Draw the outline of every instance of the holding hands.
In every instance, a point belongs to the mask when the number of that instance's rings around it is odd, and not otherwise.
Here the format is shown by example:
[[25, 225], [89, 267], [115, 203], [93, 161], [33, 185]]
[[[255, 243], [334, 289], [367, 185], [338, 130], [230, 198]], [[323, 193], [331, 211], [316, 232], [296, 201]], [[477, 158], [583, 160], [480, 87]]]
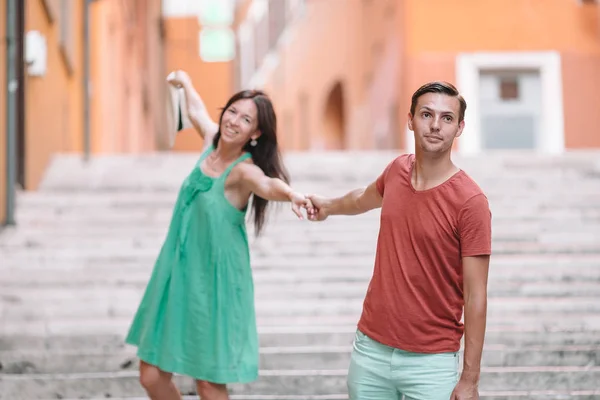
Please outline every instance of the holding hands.
[[293, 212], [297, 215], [299, 219], [304, 219], [301, 209], [304, 208], [306, 211], [307, 217], [311, 217], [310, 216], [309, 210], [313, 209], [313, 206], [310, 200], [304, 195], [300, 193], [296, 192], [290, 192], [289, 197], [291, 204], [291, 208]]
[[301, 211], [301, 208], [305, 208], [307, 219], [311, 221], [323, 221], [329, 216], [327, 207], [328, 199], [315, 195], [304, 195], [297, 193], [293, 193], [290, 197], [292, 204], [292, 211], [301, 219], [303, 219]]

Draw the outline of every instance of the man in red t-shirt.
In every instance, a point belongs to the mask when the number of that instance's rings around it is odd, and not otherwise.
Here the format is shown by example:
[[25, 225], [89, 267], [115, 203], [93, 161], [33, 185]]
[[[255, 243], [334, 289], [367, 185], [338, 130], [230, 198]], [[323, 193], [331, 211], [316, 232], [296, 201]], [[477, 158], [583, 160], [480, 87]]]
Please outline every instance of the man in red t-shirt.
[[[310, 220], [321, 221], [332, 215], [355, 215], [381, 207], [381, 216], [374, 271], [364, 302], [362, 315], [358, 324], [348, 376], [348, 387], [351, 399], [369, 400], [384, 399], [442, 400], [477, 399], [481, 357], [486, 325], [488, 267], [491, 250], [491, 214], [486, 196], [475, 182], [452, 162], [451, 153], [454, 141], [463, 132], [466, 103], [454, 86], [444, 82], [432, 82], [421, 87], [413, 94], [408, 124], [415, 137], [415, 154], [401, 155], [391, 162], [377, 179], [367, 187], [352, 191], [340, 198], [330, 199], [313, 195], [309, 196], [315, 208], [308, 210]], [[465, 335], [463, 369], [459, 379], [458, 354], [463, 331]], [[461, 321], [464, 307], [464, 327]]]

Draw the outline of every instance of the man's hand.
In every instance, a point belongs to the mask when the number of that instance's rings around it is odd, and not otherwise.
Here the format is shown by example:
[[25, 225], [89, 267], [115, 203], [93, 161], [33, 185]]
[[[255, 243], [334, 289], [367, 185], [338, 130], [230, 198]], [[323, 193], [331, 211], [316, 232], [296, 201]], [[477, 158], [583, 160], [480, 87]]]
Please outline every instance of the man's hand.
[[474, 374], [477, 376], [472, 376], [468, 373], [463, 371], [460, 379], [451, 395], [450, 400], [479, 400], [478, 384], [478, 374]]
[[310, 200], [312, 207], [307, 208], [307, 216], [310, 221], [324, 221], [329, 215], [328, 205], [329, 203], [329, 199], [320, 196], [314, 195], [307, 195], [307, 198]]

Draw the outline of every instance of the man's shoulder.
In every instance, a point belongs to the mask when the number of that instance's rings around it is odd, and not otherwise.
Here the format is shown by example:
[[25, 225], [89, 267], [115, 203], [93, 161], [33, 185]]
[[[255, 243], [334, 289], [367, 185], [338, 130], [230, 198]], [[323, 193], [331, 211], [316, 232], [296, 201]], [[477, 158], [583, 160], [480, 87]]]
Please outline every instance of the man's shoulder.
[[409, 171], [411, 166], [414, 161], [414, 154], [406, 153], [397, 156], [389, 162], [388, 166], [389, 170], [402, 171], [406, 172]]
[[482, 197], [487, 198], [487, 197], [484, 191], [476, 181], [465, 171], [461, 169], [454, 186], [453, 187], [458, 193], [461, 203], [465, 203], [471, 199], [478, 196]]

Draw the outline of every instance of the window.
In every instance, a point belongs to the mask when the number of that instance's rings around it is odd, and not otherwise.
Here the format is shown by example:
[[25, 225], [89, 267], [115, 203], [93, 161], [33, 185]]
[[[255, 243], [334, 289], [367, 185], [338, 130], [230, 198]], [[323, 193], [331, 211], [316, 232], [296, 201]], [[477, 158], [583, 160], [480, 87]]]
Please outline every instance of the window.
[[500, 78], [499, 83], [500, 81], [500, 98], [504, 101], [515, 100], [519, 100], [519, 82], [517, 78], [512, 77], [510, 78]]

